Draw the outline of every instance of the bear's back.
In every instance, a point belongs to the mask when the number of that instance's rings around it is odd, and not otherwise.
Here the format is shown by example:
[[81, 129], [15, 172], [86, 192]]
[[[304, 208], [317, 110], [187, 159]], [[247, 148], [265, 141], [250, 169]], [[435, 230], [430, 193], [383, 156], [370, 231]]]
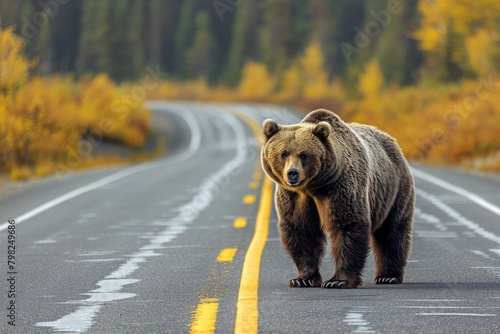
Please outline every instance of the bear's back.
[[364, 143], [363, 144], [368, 151], [367, 153], [369, 157], [368, 175], [370, 180], [370, 187], [369, 194], [373, 227], [377, 228], [387, 216], [392, 206], [391, 204], [395, 197], [398, 189], [408, 189], [412, 187], [413, 181], [409, 167], [407, 162], [395, 139], [386, 133], [372, 126], [354, 123], [347, 124]]
[[354, 123], [348, 123], [348, 125], [365, 143], [368, 147], [372, 156], [374, 156], [375, 160], [379, 161], [384, 164], [389, 162], [396, 165], [405, 164], [406, 166], [406, 161], [395, 139], [385, 132], [373, 126], [369, 125]]

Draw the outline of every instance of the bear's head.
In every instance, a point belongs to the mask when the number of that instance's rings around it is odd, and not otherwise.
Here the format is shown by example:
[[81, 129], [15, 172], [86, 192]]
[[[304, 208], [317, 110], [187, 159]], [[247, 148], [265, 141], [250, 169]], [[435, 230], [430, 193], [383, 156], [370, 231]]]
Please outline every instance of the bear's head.
[[297, 192], [307, 190], [311, 183], [319, 178], [324, 177], [324, 167], [330, 163], [332, 151], [332, 143], [330, 137], [332, 129], [330, 124], [323, 121], [316, 124], [308, 122], [285, 126], [279, 125], [273, 120], [268, 119], [263, 122], [263, 131], [265, 138], [265, 143], [261, 152], [262, 165], [267, 175], [277, 183], [286, 189]]

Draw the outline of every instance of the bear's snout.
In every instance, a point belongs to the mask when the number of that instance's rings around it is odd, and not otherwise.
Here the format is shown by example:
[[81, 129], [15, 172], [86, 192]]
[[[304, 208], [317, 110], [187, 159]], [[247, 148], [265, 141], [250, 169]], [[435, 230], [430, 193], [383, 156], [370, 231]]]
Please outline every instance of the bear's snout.
[[287, 172], [287, 181], [289, 185], [294, 186], [298, 184], [299, 182], [299, 170], [296, 168], [290, 168]]

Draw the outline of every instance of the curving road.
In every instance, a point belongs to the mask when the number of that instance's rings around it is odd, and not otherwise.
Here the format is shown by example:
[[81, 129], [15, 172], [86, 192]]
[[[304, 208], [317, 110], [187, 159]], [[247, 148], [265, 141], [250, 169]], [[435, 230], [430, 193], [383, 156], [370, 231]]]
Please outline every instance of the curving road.
[[[111, 168], [70, 174], [0, 202], [0, 222], [15, 221], [15, 229], [4, 223], [0, 227], [0, 245], [3, 267], [1, 333], [227, 333], [428, 333], [500, 333], [500, 184], [452, 170], [413, 166], [417, 190], [417, 204], [413, 248], [405, 284], [396, 286], [376, 286], [371, 282], [374, 274], [373, 258], [368, 259], [364, 288], [354, 290], [288, 289], [288, 280], [296, 275], [294, 265], [281, 249], [276, 224], [276, 214], [271, 205], [272, 185], [262, 174], [259, 161], [259, 141], [256, 136], [262, 121], [269, 116], [281, 123], [296, 123], [300, 116], [281, 108], [262, 105], [217, 105], [153, 102], [155, 128], [168, 134], [169, 154], [160, 160], [127, 168]], [[9, 231], [15, 232], [15, 251], [12, 269], [7, 266]], [[325, 278], [334, 271], [328, 256], [321, 267]], [[16, 326], [8, 325], [13, 318]]]

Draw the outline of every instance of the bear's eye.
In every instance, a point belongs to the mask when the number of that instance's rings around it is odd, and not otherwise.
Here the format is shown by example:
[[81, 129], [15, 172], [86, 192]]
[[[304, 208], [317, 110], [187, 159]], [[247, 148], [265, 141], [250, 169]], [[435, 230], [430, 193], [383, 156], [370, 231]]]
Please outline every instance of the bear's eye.
[[283, 152], [281, 155], [282, 158], [285, 159], [288, 157], [288, 153], [287, 152]]
[[301, 153], [299, 156], [299, 157], [301, 160], [305, 160], [307, 157], [308, 156], [304, 153]]

